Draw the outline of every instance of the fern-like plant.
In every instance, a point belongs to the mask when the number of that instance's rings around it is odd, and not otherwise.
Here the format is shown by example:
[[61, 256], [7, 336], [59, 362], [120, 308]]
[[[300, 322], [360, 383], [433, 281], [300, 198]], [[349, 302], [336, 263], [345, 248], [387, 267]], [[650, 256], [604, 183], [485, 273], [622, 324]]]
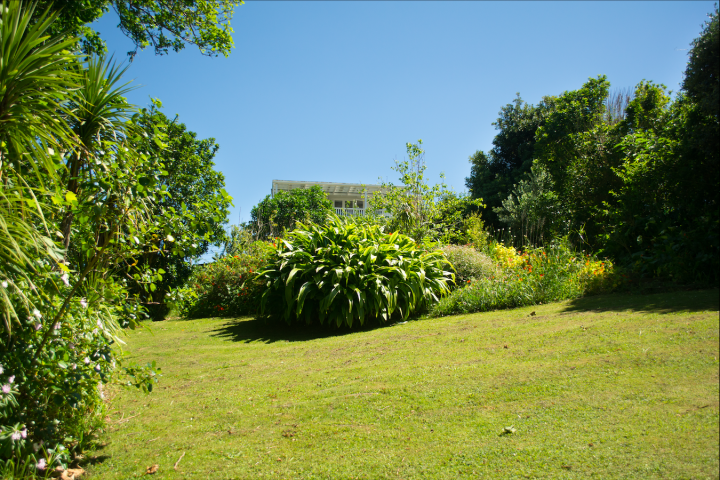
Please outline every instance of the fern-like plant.
[[331, 215], [323, 225], [301, 224], [284, 239], [280, 240], [270, 266], [258, 275], [267, 285], [261, 300], [261, 313], [267, 317], [284, 318], [287, 324], [302, 319], [309, 324], [317, 321], [321, 324], [353, 327], [356, 321], [361, 325], [370, 319], [387, 321], [396, 313], [405, 319], [439, 301], [439, 297], [448, 294], [448, 282], [455, 279], [450, 266], [441, 250], [427, 251], [421, 248], [409, 237], [397, 233], [386, 233], [381, 226], [356, 224]]

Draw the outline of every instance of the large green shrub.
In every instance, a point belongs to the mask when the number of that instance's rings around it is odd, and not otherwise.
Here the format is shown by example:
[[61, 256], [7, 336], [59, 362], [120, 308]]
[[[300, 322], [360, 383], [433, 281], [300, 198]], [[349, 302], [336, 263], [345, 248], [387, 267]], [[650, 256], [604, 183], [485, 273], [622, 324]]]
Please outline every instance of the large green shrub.
[[448, 263], [441, 250], [425, 251], [410, 238], [398, 233], [386, 233], [382, 226], [357, 224], [331, 215], [323, 225], [301, 225], [278, 244], [269, 267], [259, 275], [266, 288], [262, 296], [262, 313], [268, 317], [283, 318], [289, 323], [302, 319], [309, 324], [317, 321], [321, 324], [352, 327], [356, 321], [361, 325], [370, 319], [387, 321], [396, 313], [404, 319], [432, 305], [448, 292], [448, 282], [454, 279]]

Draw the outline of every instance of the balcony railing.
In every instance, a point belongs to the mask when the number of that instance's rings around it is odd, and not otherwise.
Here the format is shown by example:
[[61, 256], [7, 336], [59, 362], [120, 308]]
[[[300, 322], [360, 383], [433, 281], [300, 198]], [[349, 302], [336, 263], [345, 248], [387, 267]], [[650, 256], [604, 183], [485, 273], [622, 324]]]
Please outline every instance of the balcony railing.
[[365, 213], [365, 209], [363, 208], [335, 208], [336, 212], [338, 216], [357, 216], [364, 215]]
[[[363, 208], [335, 208], [336, 214], [339, 216], [360, 216], [364, 215], [370, 212]], [[376, 210], [374, 214], [381, 216], [385, 216], [384, 210]]]

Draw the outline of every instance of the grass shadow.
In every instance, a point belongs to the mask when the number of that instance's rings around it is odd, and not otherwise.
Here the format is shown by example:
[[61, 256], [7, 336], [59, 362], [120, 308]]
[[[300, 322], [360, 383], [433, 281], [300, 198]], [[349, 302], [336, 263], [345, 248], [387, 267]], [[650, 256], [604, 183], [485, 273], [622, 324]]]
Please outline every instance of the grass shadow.
[[718, 311], [720, 304], [720, 292], [716, 288], [707, 290], [679, 291], [650, 294], [614, 294], [583, 297], [571, 301], [563, 311], [568, 312], [593, 311], [597, 312], [610, 311], [634, 311], [654, 313], [692, 312], [707, 311]]
[[228, 323], [211, 331], [211, 336], [217, 337], [235, 342], [251, 343], [253, 342], [272, 343], [280, 341], [297, 342], [307, 341], [316, 339], [341, 336], [383, 328], [388, 328], [403, 322], [399, 321], [381, 325], [370, 321], [360, 328], [349, 328], [345, 326], [338, 328], [331, 328], [318, 325], [289, 325], [278, 322], [268, 322], [258, 319], [246, 318], [235, 320], [229, 319]]

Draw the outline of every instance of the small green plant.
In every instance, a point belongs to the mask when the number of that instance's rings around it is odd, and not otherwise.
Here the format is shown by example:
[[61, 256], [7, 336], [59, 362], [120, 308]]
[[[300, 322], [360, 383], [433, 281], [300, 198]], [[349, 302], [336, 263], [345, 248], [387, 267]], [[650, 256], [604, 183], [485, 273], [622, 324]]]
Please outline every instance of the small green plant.
[[265, 289], [262, 295], [262, 311], [265, 316], [284, 319], [288, 323], [302, 319], [309, 324], [317, 321], [321, 324], [352, 327], [356, 320], [361, 326], [368, 320], [388, 320], [397, 312], [403, 318], [423, 310], [435, 303], [449, 291], [448, 282], [454, 278], [447, 260], [441, 250], [428, 251], [418, 246], [410, 237], [397, 233], [386, 233], [383, 227], [349, 222], [333, 215], [322, 225], [301, 225], [278, 244], [269, 267], [258, 275]]

